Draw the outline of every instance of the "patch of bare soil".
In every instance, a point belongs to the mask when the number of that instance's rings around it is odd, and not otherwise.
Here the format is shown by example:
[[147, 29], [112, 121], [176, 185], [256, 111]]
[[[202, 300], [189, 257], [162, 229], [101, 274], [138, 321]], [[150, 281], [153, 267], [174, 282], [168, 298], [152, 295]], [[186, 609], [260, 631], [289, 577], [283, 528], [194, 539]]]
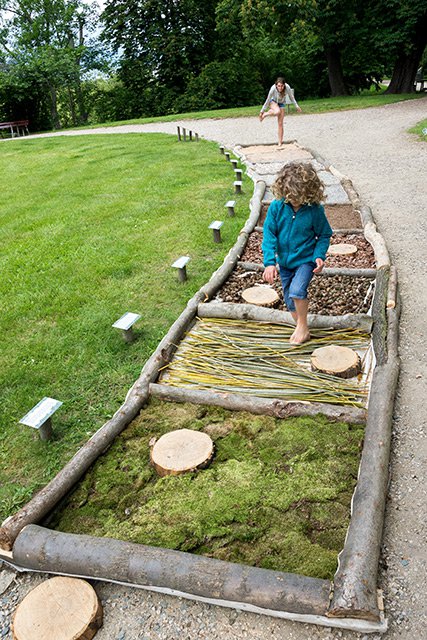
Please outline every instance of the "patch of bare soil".
[[325, 205], [325, 212], [332, 229], [355, 229], [362, 228], [361, 218], [359, 212], [355, 210], [351, 204], [342, 204], [338, 205]]

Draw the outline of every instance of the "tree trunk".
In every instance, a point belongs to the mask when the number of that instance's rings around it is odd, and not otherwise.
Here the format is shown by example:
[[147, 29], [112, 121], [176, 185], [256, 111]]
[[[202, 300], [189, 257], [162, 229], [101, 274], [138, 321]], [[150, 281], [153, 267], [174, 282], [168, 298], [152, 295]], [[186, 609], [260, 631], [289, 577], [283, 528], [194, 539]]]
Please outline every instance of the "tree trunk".
[[74, 98], [70, 87], [67, 87], [68, 96], [69, 100], [69, 104], [72, 122], [73, 126], [76, 126], [78, 123], [76, 115], [75, 105], [74, 102]]
[[328, 74], [331, 91], [331, 96], [344, 96], [349, 94], [344, 78], [341, 61], [341, 57], [339, 49], [334, 47], [331, 47], [326, 50], [326, 56], [328, 68]]
[[49, 83], [49, 90], [51, 98], [51, 115], [53, 127], [55, 129], [60, 129], [61, 126], [57, 109], [57, 95], [55, 87]]
[[[390, 84], [385, 93], [399, 94], [404, 93], [410, 93], [414, 91], [414, 86], [415, 78], [420, 62], [423, 53], [427, 43], [427, 10], [420, 18], [414, 30], [414, 36], [412, 42], [402, 44], [402, 49], [396, 60]], [[410, 44], [407, 48], [408, 53], [405, 53], [405, 44]]]

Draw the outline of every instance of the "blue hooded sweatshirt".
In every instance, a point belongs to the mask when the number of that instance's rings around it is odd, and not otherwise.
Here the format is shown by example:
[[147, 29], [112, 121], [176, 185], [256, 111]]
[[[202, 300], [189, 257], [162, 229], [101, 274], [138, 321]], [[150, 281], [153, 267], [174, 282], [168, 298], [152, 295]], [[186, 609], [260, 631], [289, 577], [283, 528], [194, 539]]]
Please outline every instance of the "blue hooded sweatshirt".
[[272, 201], [269, 207], [263, 229], [263, 238], [262, 247], [265, 267], [278, 264], [289, 269], [294, 269], [303, 264], [313, 262], [318, 258], [325, 260], [326, 254], [332, 234], [332, 230], [326, 217], [323, 206], [319, 204], [303, 205], [295, 212], [289, 203], [285, 203], [284, 199]]

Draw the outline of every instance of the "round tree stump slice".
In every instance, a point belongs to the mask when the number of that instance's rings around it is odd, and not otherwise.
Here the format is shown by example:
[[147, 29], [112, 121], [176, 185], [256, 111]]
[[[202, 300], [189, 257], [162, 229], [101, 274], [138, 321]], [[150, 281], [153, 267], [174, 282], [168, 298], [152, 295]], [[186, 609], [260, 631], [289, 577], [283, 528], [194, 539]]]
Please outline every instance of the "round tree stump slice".
[[361, 360], [357, 352], [347, 347], [331, 345], [313, 350], [311, 357], [311, 366], [313, 371], [317, 371], [343, 378], [350, 378], [359, 374], [361, 370]]
[[102, 625], [102, 607], [94, 590], [89, 583], [81, 579], [58, 576], [45, 581], [32, 590], [22, 601], [17, 608], [12, 623], [13, 640], [91, 640]]
[[214, 445], [212, 439], [205, 433], [200, 432], [187, 429], [182, 429], [163, 434], [154, 445], [151, 450], [150, 456], [152, 464], [160, 476], [173, 475], [177, 475], [205, 467], [210, 463], [214, 453]]
[[248, 303], [260, 306], [266, 306], [268, 307], [273, 306], [279, 301], [279, 297], [275, 290], [268, 286], [256, 286], [245, 289], [241, 294], [242, 298]]
[[327, 253], [330, 255], [340, 256], [353, 255], [357, 252], [358, 249], [355, 245], [346, 243], [340, 243], [338, 244], [333, 244], [329, 246]]

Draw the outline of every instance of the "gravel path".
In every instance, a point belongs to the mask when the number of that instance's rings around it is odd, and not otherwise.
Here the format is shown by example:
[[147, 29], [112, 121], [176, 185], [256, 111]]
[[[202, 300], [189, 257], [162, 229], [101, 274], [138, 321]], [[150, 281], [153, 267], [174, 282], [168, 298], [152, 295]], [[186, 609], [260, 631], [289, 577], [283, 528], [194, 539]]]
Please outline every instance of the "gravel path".
[[[365, 110], [294, 116], [285, 119], [285, 136], [315, 150], [344, 174], [351, 178], [363, 201], [371, 207], [379, 229], [386, 241], [398, 271], [403, 302], [400, 349], [402, 365], [394, 416], [394, 428], [389, 495], [386, 517], [380, 578], [380, 586], [384, 590], [389, 629], [384, 637], [388, 640], [410, 640], [426, 638], [427, 618], [425, 603], [425, 584], [427, 569], [427, 548], [426, 541], [427, 501], [426, 477], [427, 465], [426, 419], [427, 413], [427, 290], [424, 284], [427, 280], [426, 246], [427, 242], [426, 204], [427, 200], [427, 145], [405, 131], [427, 116], [427, 98]], [[106, 583], [94, 583], [104, 605], [104, 626], [96, 636], [97, 640], [197, 640], [216, 638], [223, 640], [247, 638], [255, 640], [282, 638], [289, 640], [369, 639], [361, 634], [306, 625], [206, 605]], [[276, 141], [276, 122], [268, 119], [261, 124], [254, 117], [242, 119], [186, 121], [183, 125], [205, 137], [226, 145], [271, 143]], [[0, 574], [0, 638], [11, 638], [9, 627], [11, 612], [24, 595], [45, 577], [26, 573], [17, 575], [4, 567]], [[148, 132], [176, 133], [176, 124], [166, 123], [92, 130], [97, 133]], [[370, 639], [378, 640], [379, 636], [372, 634]]]

